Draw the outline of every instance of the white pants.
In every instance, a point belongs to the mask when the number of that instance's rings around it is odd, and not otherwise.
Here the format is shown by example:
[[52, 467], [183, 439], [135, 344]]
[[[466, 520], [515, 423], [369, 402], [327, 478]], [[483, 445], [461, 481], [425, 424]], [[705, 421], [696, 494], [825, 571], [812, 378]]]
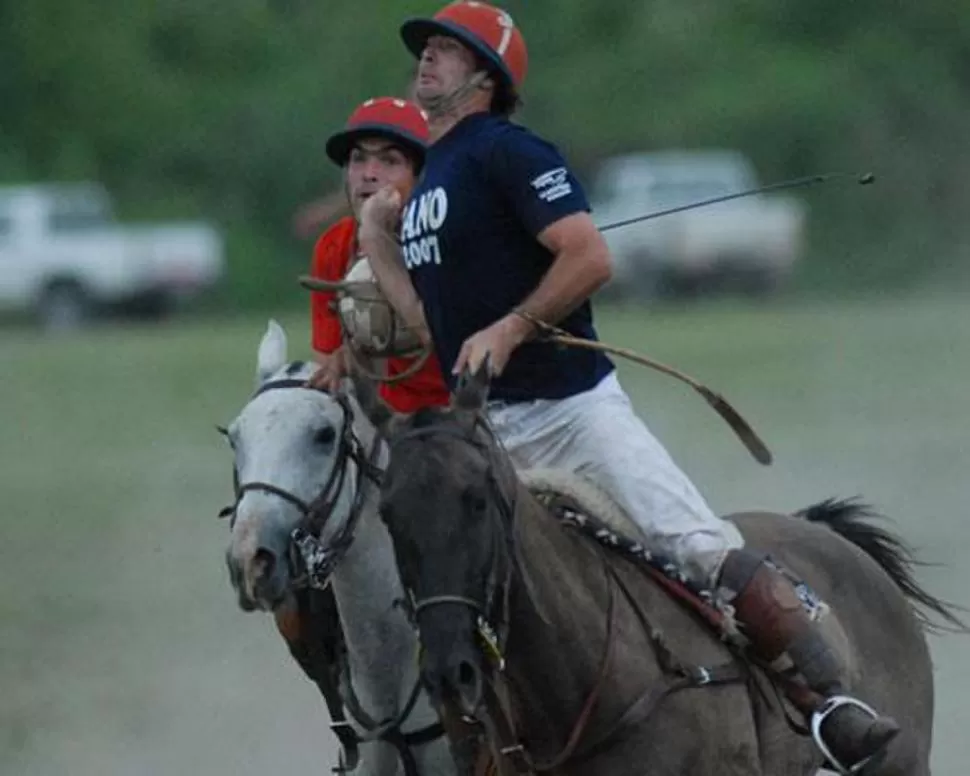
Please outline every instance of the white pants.
[[565, 468], [589, 477], [623, 508], [643, 531], [649, 547], [674, 559], [697, 585], [713, 586], [727, 551], [744, 546], [743, 538], [734, 524], [717, 517], [694, 486], [636, 414], [614, 371], [589, 391], [560, 400], [540, 400], [510, 403], [495, 400], [487, 406], [489, 420], [517, 468]]

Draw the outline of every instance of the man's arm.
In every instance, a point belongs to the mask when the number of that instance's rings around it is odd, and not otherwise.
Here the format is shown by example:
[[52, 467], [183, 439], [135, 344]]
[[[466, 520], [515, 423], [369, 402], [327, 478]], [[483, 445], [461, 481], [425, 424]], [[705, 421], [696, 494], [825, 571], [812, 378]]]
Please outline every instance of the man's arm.
[[401, 203], [400, 195], [395, 189], [388, 187], [369, 197], [362, 210], [358, 238], [361, 252], [368, 257], [374, 276], [383, 295], [407, 327], [415, 331], [425, 345], [430, 344], [430, 336], [422, 303], [416, 292], [403, 262], [400, 248], [393, 230], [400, 211]]
[[530, 318], [554, 325], [567, 316], [587, 299], [611, 277], [611, 264], [608, 250], [601, 235], [586, 212], [570, 214], [551, 224], [539, 233], [538, 239], [553, 255], [552, 264], [534, 291], [511, 312], [464, 342], [452, 371], [457, 375], [467, 366], [476, 369], [488, 353], [492, 368], [497, 375], [501, 373], [513, 351], [538, 333]]
[[528, 317], [554, 325], [570, 314], [611, 278], [612, 271], [609, 251], [602, 236], [590, 217], [588, 203], [581, 187], [556, 149], [544, 141], [521, 130], [512, 130], [493, 147], [489, 157], [488, 174], [494, 186], [500, 191], [521, 223], [551, 254], [549, 266], [536, 288], [510, 312], [490, 326], [472, 335], [463, 344], [452, 371], [457, 374], [467, 366], [476, 370], [488, 352], [494, 373], [501, 374], [514, 350], [538, 333]]
[[552, 264], [535, 290], [515, 308], [514, 314], [520, 312], [554, 325], [570, 314], [611, 278], [612, 264], [606, 242], [587, 212], [579, 212], [567, 216], [551, 224], [539, 233], [537, 240], [553, 254]]

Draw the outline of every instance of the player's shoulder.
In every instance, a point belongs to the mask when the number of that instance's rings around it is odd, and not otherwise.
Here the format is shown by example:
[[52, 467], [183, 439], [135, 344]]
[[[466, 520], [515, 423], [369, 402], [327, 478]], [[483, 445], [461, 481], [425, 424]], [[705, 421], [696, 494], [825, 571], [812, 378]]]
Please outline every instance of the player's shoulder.
[[313, 274], [343, 276], [351, 255], [357, 227], [355, 219], [351, 216], [347, 216], [332, 224], [316, 241], [313, 253]]
[[321, 234], [317, 240], [315, 246], [315, 252], [319, 250], [343, 246], [352, 242], [354, 238], [357, 226], [356, 221], [353, 216], [345, 216], [337, 221]]
[[504, 117], [491, 116], [488, 127], [488, 134], [495, 148], [507, 148], [511, 149], [535, 147], [545, 149], [557, 149], [554, 143], [534, 130], [524, 125], [512, 121]]
[[490, 141], [487, 147], [488, 167], [507, 170], [509, 174], [535, 174], [535, 170], [547, 170], [551, 172], [566, 172], [570, 167], [556, 144], [529, 128], [500, 117], [493, 117], [493, 122], [489, 134]]

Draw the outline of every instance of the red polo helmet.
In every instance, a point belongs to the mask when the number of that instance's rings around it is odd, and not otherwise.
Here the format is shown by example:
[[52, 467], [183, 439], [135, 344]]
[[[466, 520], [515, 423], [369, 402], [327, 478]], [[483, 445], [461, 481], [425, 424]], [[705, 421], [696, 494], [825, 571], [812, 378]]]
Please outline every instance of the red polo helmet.
[[514, 91], [518, 92], [526, 76], [528, 59], [524, 38], [511, 17], [506, 11], [486, 3], [473, 0], [459, 0], [449, 4], [437, 12], [433, 18], [418, 18], [406, 20], [401, 28], [401, 36], [406, 46], [416, 57], [420, 58], [429, 38], [435, 35], [442, 35], [456, 38], [480, 55], [496, 69]]
[[401, 98], [391, 97], [370, 98], [356, 108], [349, 118], [343, 130], [331, 135], [326, 144], [327, 155], [335, 163], [343, 167], [347, 162], [355, 142], [364, 136], [380, 136], [400, 144], [413, 153], [418, 161], [418, 167], [422, 167], [429, 140], [429, 131], [426, 114], [414, 103]]

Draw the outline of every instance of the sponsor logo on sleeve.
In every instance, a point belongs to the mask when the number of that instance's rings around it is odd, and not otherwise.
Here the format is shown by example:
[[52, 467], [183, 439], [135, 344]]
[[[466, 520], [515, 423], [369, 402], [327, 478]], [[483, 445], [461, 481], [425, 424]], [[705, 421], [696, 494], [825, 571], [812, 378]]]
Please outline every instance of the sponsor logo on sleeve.
[[564, 167], [559, 167], [547, 171], [536, 177], [530, 182], [540, 199], [548, 203], [558, 200], [572, 193], [572, 186], [568, 177], [568, 170]]

